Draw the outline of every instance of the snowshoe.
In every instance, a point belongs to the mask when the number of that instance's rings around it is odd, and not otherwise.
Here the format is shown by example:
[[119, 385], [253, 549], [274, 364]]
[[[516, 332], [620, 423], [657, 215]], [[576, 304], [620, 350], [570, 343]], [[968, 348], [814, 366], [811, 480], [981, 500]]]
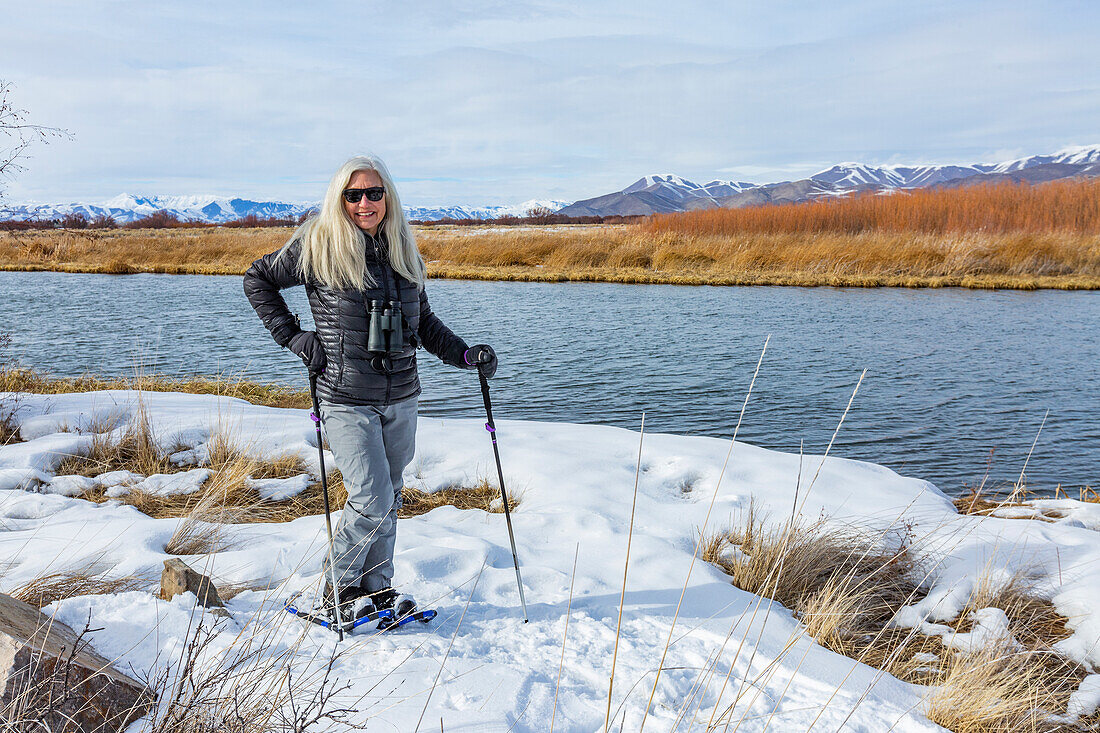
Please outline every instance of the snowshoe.
[[378, 629], [384, 631], [402, 626], [415, 620], [424, 623], [430, 622], [438, 613], [434, 610], [419, 610], [414, 599], [408, 595], [400, 594], [392, 588], [386, 588], [370, 594], [372, 605], [380, 612], [386, 611], [390, 614], [388, 618], [381, 618], [377, 626]]
[[374, 607], [366, 593], [356, 588], [349, 588], [341, 592], [339, 614], [339, 622], [336, 617], [331, 589], [326, 583], [325, 593], [313, 603], [302, 602], [308, 600], [302, 592], [295, 593], [283, 604], [286, 611], [309, 622], [334, 631], [341, 629], [347, 634], [366, 623], [390, 621], [394, 615], [392, 610], [380, 610]]

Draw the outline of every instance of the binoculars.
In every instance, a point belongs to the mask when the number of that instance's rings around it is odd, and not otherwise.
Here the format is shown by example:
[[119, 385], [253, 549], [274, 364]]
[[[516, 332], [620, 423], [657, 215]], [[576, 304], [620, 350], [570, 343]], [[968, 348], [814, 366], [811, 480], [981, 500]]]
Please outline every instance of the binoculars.
[[386, 303], [379, 300], [371, 300], [369, 304], [369, 318], [368, 351], [373, 354], [380, 355], [396, 355], [402, 352], [404, 346], [401, 303], [393, 301]]

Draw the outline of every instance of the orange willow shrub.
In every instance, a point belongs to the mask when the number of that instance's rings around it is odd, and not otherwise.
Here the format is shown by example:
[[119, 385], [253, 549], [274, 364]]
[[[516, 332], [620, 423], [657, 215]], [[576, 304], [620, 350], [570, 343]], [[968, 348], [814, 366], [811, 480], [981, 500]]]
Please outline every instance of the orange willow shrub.
[[1057, 233], [1100, 234], [1100, 180], [1061, 181], [1035, 185], [1006, 183], [953, 189], [921, 189], [896, 192], [890, 195], [868, 193], [850, 197], [802, 203], [734, 209], [713, 209], [654, 216], [643, 225], [650, 232], [674, 232], [691, 235], [821, 233], [856, 234], [869, 231], [940, 233], [984, 232], [989, 233]]

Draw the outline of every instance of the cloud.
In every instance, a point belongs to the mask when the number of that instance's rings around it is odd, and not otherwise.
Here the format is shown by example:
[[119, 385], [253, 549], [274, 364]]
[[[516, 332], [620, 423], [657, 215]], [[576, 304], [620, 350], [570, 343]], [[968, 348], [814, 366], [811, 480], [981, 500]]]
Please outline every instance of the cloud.
[[1100, 13], [1089, 4], [1016, 2], [771, 4], [750, 3], [488, 2], [456, 4], [442, 2], [291, 5], [253, 2], [238, 4], [36, 4], [0, 31], [0, 66], [36, 122], [71, 128], [77, 140], [38, 149], [26, 172], [10, 185], [11, 197], [55, 200], [106, 198], [124, 190], [154, 193], [215, 193], [291, 199], [315, 199], [334, 167], [350, 154], [367, 149], [380, 153], [402, 180], [402, 199], [413, 204], [484, 204], [549, 196], [572, 199], [606, 193], [654, 171], [670, 171], [701, 181], [723, 176], [770, 181], [816, 171], [842, 159], [875, 162], [969, 162], [1055, 149], [1070, 142], [1092, 139], [1100, 108], [1100, 60], [1092, 51], [1091, 30]]

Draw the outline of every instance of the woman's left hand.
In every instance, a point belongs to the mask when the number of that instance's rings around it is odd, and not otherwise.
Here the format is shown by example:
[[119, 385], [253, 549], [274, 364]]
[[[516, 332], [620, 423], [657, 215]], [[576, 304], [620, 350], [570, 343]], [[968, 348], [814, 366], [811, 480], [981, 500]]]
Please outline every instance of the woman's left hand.
[[478, 344], [467, 349], [464, 355], [464, 359], [469, 368], [478, 368], [487, 378], [491, 378], [495, 375], [498, 365], [498, 360], [494, 350], [489, 345], [483, 344]]

